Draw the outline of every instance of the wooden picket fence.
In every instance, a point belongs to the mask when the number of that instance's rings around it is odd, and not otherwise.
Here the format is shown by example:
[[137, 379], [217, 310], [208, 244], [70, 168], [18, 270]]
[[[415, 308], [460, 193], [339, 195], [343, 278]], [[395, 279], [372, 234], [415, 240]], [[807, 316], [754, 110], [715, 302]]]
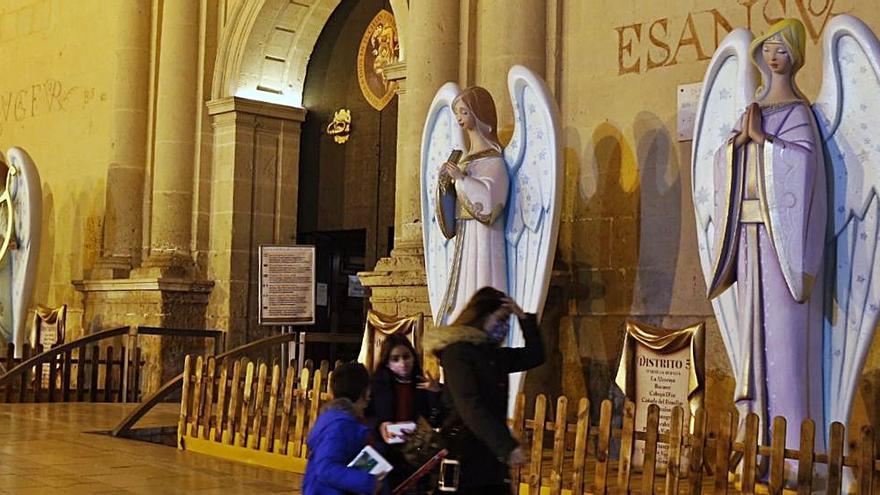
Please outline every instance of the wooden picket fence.
[[[144, 364], [139, 347], [127, 354], [124, 345], [116, 353], [113, 346], [106, 346], [103, 351], [98, 344], [80, 346], [50, 355], [31, 366], [20, 367], [22, 363], [32, 361], [45, 352], [40, 344], [35, 347], [25, 344], [22, 349], [21, 357], [15, 358], [15, 345], [8, 343], [5, 354], [0, 354], [0, 362], [7, 373], [0, 374], [0, 394], [3, 402], [85, 402], [138, 402], [141, 393], [139, 385], [141, 372]], [[131, 386], [124, 390], [123, 383], [126, 372]], [[131, 361], [125, 362], [126, 357]]]
[[204, 358], [187, 356], [184, 363], [183, 383], [178, 431], [179, 448], [265, 466], [304, 472], [306, 452], [305, 438], [318, 415], [322, 403], [330, 398], [327, 388], [332, 373], [328, 361], [322, 361], [317, 370], [308, 359], [297, 377], [295, 362], [289, 366], [282, 384], [282, 370], [280, 364], [274, 364], [270, 370], [266, 363], [249, 361], [246, 357], [234, 360], [222, 360], [219, 365], [214, 357]]
[[[691, 419], [679, 407], [672, 410], [668, 431], [660, 432], [660, 409], [655, 405], [649, 406], [646, 432], [635, 431], [635, 405], [628, 401], [624, 404], [619, 427], [612, 427], [614, 417], [610, 400], [602, 401], [598, 421], [591, 417], [589, 400], [582, 398], [571, 411], [567, 397], [559, 397], [552, 405], [543, 394], [536, 397], [531, 420], [525, 417], [526, 397], [518, 395], [511, 429], [531, 454], [529, 464], [511, 473], [520, 494], [573, 495], [619, 493], [771, 493], [796, 492], [800, 494], [857, 492], [863, 494], [880, 493], [878, 447], [872, 427], [861, 429], [852, 452], [845, 453], [845, 429], [839, 422], [832, 426], [827, 451], [814, 452], [815, 427], [809, 419], [801, 425], [800, 450], [785, 449], [785, 418], [773, 418], [770, 445], [759, 444], [757, 415], [747, 417], [743, 442], [735, 441], [737, 420], [732, 412], [699, 409]], [[186, 358], [178, 430], [179, 448], [240, 461], [303, 473], [307, 452], [305, 440], [323, 402], [330, 398], [326, 388], [332, 374], [326, 361], [316, 371], [308, 363], [297, 377], [294, 366], [289, 367], [283, 380], [280, 366], [240, 359], [218, 362], [213, 358]], [[633, 465], [636, 442], [645, 441], [643, 465]], [[796, 467], [796, 481], [783, 479], [786, 460]], [[657, 461], [659, 451], [665, 448], [666, 464], [662, 473]], [[760, 475], [759, 456], [767, 460], [767, 474]], [[732, 460], [740, 458], [741, 466]]]
[[[561, 396], [556, 402], [555, 415], [549, 416], [547, 397], [540, 395], [536, 398], [533, 419], [524, 420], [525, 396], [519, 395], [512, 427], [515, 435], [530, 447], [531, 456], [529, 466], [516, 470], [513, 477], [520, 487], [519, 493], [580, 494], [632, 493], [653, 494], [704, 493], [763, 493], [780, 494], [784, 491], [799, 494], [880, 493], [876, 471], [880, 466], [874, 432], [869, 425], [861, 429], [855, 450], [845, 455], [845, 427], [839, 423], [832, 424], [828, 449], [824, 452], [814, 452], [816, 429], [811, 419], [801, 424], [800, 449], [785, 449], [786, 420], [780, 416], [773, 419], [770, 445], [759, 444], [759, 419], [754, 413], [747, 416], [743, 442], [735, 441], [737, 422], [730, 411], [710, 411], [700, 408], [691, 419], [679, 407], [673, 408], [668, 433], [659, 433], [660, 409], [655, 405], [649, 405], [646, 431], [638, 433], [635, 428], [635, 405], [628, 401], [624, 404], [621, 428], [612, 428], [612, 404], [609, 400], [602, 401], [598, 425], [591, 425], [589, 400], [583, 398], [578, 402], [575, 423], [569, 422], [568, 399]], [[636, 441], [645, 441], [643, 465], [637, 471], [632, 464]], [[796, 481], [784, 479], [785, 461], [796, 462]], [[661, 446], [665, 446], [667, 457], [664, 474], [659, 473], [657, 459]], [[768, 459], [768, 473], [763, 476], [759, 473], [759, 456]], [[708, 429], [709, 414], [718, 419], [715, 431]], [[732, 459], [741, 459], [742, 466], [735, 465]], [[848, 486], [844, 486], [844, 478], [850, 478]]]

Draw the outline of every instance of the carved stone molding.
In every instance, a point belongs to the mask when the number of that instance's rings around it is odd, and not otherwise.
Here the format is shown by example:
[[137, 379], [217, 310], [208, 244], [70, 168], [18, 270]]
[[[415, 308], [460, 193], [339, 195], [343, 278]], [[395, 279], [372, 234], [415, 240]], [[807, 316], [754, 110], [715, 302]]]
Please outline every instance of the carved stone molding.
[[308, 4], [283, 0], [244, 0], [234, 6], [221, 33], [213, 84], [212, 98], [217, 99], [228, 96], [243, 96], [254, 100], [269, 101], [290, 106], [301, 106], [306, 71], [313, 48], [326, 22], [341, 0], [316, 0]]

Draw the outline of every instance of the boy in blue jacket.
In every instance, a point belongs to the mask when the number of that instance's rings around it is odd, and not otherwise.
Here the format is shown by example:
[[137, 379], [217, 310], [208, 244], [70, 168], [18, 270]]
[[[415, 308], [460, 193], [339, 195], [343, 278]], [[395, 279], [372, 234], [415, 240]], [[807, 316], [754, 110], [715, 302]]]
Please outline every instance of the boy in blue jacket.
[[339, 366], [334, 371], [331, 383], [331, 389], [334, 399], [325, 405], [307, 439], [307, 444], [310, 452], [302, 488], [304, 495], [341, 495], [349, 493], [364, 494], [373, 494], [382, 493], [383, 480], [365, 471], [347, 466], [368, 442], [370, 429], [360, 421], [369, 400], [369, 387], [370, 377], [365, 367], [358, 363], [347, 363]]

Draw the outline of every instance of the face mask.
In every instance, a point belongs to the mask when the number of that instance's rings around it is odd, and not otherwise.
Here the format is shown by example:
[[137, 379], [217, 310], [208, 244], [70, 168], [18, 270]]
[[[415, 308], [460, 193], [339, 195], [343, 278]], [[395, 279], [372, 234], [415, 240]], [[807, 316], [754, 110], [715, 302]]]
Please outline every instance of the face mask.
[[404, 379], [409, 379], [409, 370], [407, 370], [407, 364], [403, 359], [393, 362], [389, 362], [387, 366], [392, 373], [398, 377]]
[[490, 340], [495, 343], [500, 343], [506, 339], [509, 331], [509, 319], [503, 319], [505, 320], [496, 323], [486, 332]]

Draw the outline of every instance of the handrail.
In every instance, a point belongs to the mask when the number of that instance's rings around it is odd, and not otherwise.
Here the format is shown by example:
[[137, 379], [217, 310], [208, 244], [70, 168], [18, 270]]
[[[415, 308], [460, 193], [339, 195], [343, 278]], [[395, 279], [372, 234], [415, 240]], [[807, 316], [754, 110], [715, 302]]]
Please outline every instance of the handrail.
[[47, 363], [58, 354], [62, 354], [75, 348], [81, 347], [87, 344], [110, 338], [129, 334], [129, 327], [118, 327], [112, 329], [104, 330], [84, 336], [72, 341], [50, 349], [29, 358], [10, 369], [0, 377], [0, 388], [25, 370], [29, 370], [36, 366]]
[[161, 327], [137, 326], [137, 332], [142, 335], [178, 336], [187, 337], [222, 337], [226, 332], [222, 330], [210, 329], [181, 329]]
[[363, 339], [363, 334], [357, 334], [334, 333], [316, 332], [305, 332], [303, 336], [305, 342], [318, 343], [361, 343]]
[[[143, 401], [138, 407], [133, 410], [111, 431], [111, 435], [115, 437], [128, 433], [131, 429], [146, 413], [182, 386], [183, 372], [166, 382], [157, 390]], [[278, 345], [294, 341], [297, 337], [297, 333], [286, 333], [254, 341], [214, 356], [216, 360], [236, 358], [252, 350]]]
[[0, 376], [0, 388], [19, 378], [23, 374], [34, 368], [53, 361], [57, 356], [65, 354], [77, 348], [82, 348], [89, 344], [111, 338], [129, 336], [129, 346], [125, 348], [125, 356], [123, 357], [122, 390], [123, 397], [128, 397], [128, 379], [129, 375], [128, 366], [131, 359], [130, 352], [137, 347], [137, 339], [139, 335], [192, 337], [213, 338], [215, 354], [222, 347], [224, 332], [220, 330], [210, 329], [205, 330], [195, 329], [180, 329], [132, 325], [104, 330], [84, 336], [67, 343], [57, 346], [26, 359]]

